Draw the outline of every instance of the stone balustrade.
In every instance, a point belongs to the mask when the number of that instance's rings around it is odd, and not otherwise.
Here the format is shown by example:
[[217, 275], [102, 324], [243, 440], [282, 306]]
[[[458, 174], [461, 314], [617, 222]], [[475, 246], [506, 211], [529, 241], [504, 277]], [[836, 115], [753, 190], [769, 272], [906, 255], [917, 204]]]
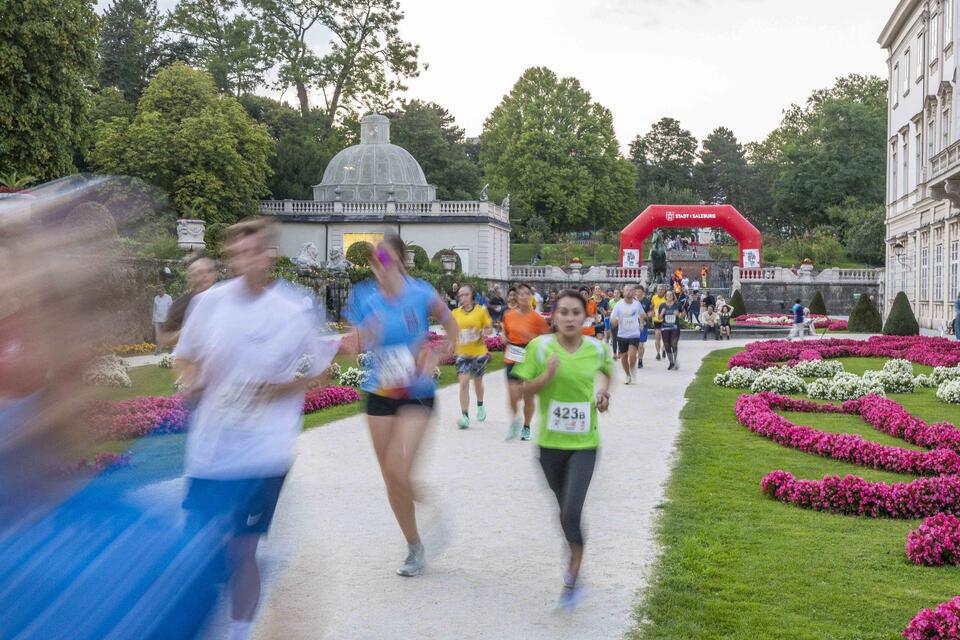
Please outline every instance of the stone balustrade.
[[578, 269], [573, 267], [563, 268], [556, 266], [540, 266], [510, 265], [510, 276], [513, 281], [521, 281], [563, 283], [646, 283], [648, 279], [648, 266], [644, 265], [639, 268], [624, 268], [615, 266], [595, 265], [587, 269]]
[[881, 270], [875, 269], [853, 269], [829, 268], [816, 272], [811, 268], [800, 267], [795, 273], [792, 269], [781, 267], [743, 268], [733, 267], [733, 287], [738, 288], [739, 284], [743, 282], [757, 283], [762, 282], [784, 284], [855, 284], [859, 283], [870, 284], [878, 284]]
[[284, 215], [288, 216], [305, 215], [339, 214], [380, 216], [387, 215], [423, 215], [462, 216], [466, 217], [481, 216], [488, 216], [509, 224], [509, 210], [489, 201], [444, 201], [422, 202], [326, 202], [311, 200], [287, 200], [262, 200], [259, 205], [259, 212], [264, 215]]

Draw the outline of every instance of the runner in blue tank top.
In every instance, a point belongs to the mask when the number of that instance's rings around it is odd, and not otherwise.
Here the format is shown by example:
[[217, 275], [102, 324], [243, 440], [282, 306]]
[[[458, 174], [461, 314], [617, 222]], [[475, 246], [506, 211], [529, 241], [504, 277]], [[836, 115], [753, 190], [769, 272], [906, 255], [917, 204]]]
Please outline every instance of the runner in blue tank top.
[[[424, 565], [424, 549], [417, 526], [415, 501], [417, 496], [413, 475], [418, 450], [433, 412], [435, 383], [433, 373], [441, 357], [452, 353], [456, 345], [458, 327], [446, 306], [429, 284], [406, 274], [402, 264], [405, 248], [399, 236], [388, 236], [373, 250], [369, 262], [375, 279], [354, 286], [347, 307], [347, 318], [356, 329], [358, 348], [368, 352], [367, 378], [362, 387], [367, 393], [366, 412], [372, 441], [385, 483], [390, 504], [408, 545], [408, 556], [397, 572], [401, 576], [412, 577], [420, 574]], [[430, 316], [444, 326], [448, 339], [445, 353], [437, 353], [426, 345]]]

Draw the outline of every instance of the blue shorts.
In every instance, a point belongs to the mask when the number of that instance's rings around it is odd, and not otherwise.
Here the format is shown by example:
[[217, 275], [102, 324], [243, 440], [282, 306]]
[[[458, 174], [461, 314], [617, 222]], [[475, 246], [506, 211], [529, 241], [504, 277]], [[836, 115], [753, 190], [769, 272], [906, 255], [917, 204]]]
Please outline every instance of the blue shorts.
[[648, 329], [645, 323], [642, 327], [641, 334], [639, 338], [639, 342], [641, 343], [645, 343], [647, 341], [648, 337]]
[[611, 329], [610, 321], [609, 317], [604, 319], [604, 327], [605, 331], [610, 331]]

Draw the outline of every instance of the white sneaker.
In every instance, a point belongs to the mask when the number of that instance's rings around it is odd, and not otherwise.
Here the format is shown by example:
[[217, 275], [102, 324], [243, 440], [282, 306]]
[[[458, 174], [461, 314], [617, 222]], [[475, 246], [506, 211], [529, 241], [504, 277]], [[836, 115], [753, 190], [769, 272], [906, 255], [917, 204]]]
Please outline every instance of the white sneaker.
[[397, 569], [397, 574], [404, 577], [413, 577], [419, 575], [422, 571], [424, 564], [424, 548], [421, 542], [415, 545], [408, 545], [408, 555], [401, 567]]
[[625, 380], [625, 384], [627, 385], [631, 385], [632, 383], [632, 376], [628, 375], [627, 375]]

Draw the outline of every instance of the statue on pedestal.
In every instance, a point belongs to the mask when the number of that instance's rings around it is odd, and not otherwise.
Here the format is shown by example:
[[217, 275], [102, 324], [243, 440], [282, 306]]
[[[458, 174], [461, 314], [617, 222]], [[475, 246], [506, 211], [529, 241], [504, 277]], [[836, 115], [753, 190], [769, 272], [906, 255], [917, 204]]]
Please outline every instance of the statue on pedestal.
[[662, 233], [658, 230], [653, 233], [651, 242], [652, 242], [649, 258], [652, 268], [652, 282], [655, 284], [667, 283], [667, 257], [666, 246]]

